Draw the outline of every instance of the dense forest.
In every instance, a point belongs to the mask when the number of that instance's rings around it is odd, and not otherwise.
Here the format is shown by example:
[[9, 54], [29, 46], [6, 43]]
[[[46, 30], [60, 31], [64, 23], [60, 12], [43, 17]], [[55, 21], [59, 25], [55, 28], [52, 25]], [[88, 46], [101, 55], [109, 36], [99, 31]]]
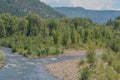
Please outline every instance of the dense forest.
[[111, 17], [111, 19], [115, 19], [116, 17], [120, 15], [120, 11], [110, 10], [91, 10], [80, 7], [55, 7], [54, 9], [60, 13], [65, 15], [66, 16], [73, 18], [78, 17], [85, 18], [89, 18], [90, 19], [95, 23], [106, 23]]
[[39, 0], [0, 0], [0, 14], [5, 13], [10, 13], [8, 14], [19, 16], [17, 17], [25, 16], [30, 13], [35, 13], [40, 15], [41, 17], [46, 18], [53, 17], [54, 18], [58, 18], [63, 17], [63, 15], [57, 12], [52, 8]]
[[8, 14], [3, 14], [1, 15], [0, 16], [0, 40], [0, 44], [3, 46], [12, 47], [13, 51], [13, 52], [17, 52], [25, 56], [29, 56], [27, 55], [34, 56], [43, 56], [47, 55], [54, 54], [62, 53], [64, 49], [68, 48], [81, 49], [87, 49], [89, 45], [94, 43], [97, 49], [98, 48], [111, 48], [113, 51], [118, 52], [120, 49], [119, 44], [120, 46], [120, 17], [116, 18], [116, 20], [112, 21], [111, 20], [105, 25], [93, 24], [91, 20], [87, 19], [77, 18], [72, 19], [68, 18], [56, 19], [49, 18], [51, 19], [43, 19], [38, 15], [34, 14], [30, 14], [27, 16], [19, 18]]
[[62, 53], [64, 49], [69, 48], [73, 48], [77, 49], [88, 48], [88, 45], [92, 43], [94, 43], [97, 49], [98, 48], [110, 48], [116, 52], [118, 52], [120, 49], [119, 47], [120, 43], [120, 17], [116, 18], [116, 20], [112, 21], [111, 20], [105, 25], [93, 24], [91, 20], [87, 19], [77, 18], [72, 19], [68, 18], [56, 19], [49, 18], [51, 19], [43, 19], [38, 15], [34, 14], [30, 14], [27, 16], [20, 18], [6, 14], [4, 14], [0, 15], [0, 38], [0, 44], [3, 46], [13, 47], [13, 52], [17, 52], [26, 56], [27, 55], [33, 55], [38, 56], [45, 55], [49, 55], [49, 53], [55, 54], [56, 53]]
[[[101, 24], [94, 24], [90, 19], [80, 18], [67, 18], [67, 17], [59, 19], [55, 19], [51, 18], [45, 19], [41, 18], [39, 15], [35, 14], [30, 14], [26, 16], [22, 17], [11, 16], [10, 14], [3, 14], [1, 15], [0, 16], [0, 44], [1, 46], [10, 47], [14, 53], [17, 53], [26, 57], [33, 58], [37, 58], [45, 56], [62, 54], [63, 53], [65, 49], [90, 49], [88, 50], [87, 61], [86, 65], [91, 64], [88, 66], [84, 65], [84, 66], [81, 71], [82, 71], [80, 75], [81, 75], [80, 80], [93, 80], [94, 76], [97, 75], [105, 74], [97, 79], [97, 80], [101, 80], [101, 77], [106, 78], [105, 80], [117, 80], [117, 76], [116, 78], [117, 73], [120, 73], [120, 58], [119, 60], [120, 52], [120, 17], [118, 17], [114, 20], [110, 20], [105, 24], [99, 25]], [[104, 54], [102, 56], [101, 61], [97, 61], [95, 58], [95, 49], [100, 49], [104, 50]], [[84, 64], [84, 60], [83, 59], [80, 64]], [[96, 73], [97, 71], [95, 70], [99, 70], [101, 72]], [[104, 67], [105, 62], [106, 63], [107, 63], [106, 67]], [[94, 63], [98, 63], [95, 66]]]

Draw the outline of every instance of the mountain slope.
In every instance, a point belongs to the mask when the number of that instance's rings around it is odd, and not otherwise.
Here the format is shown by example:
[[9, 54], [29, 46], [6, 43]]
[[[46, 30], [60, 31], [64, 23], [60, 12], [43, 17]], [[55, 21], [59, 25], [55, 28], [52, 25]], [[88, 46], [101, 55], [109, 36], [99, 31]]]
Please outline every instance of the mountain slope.
[[42, 2], [39, 1], [41, 0], [0, 0], [0, 14], [5, 13], [10, 13], [12, 15], [20, 16], [24, 16], [30, 13], [35, 13], [41, 15], [43, 18], [54, 17], [56, 18], [63, 17], [63, 15], [55, 11], [54, 9]]
[[115, 19], [116, 17], [120, 15], [120, 11], [106, 10], [98, 11], [100, 10], [89, 10], [79, 7], [58, 7], [54, 8], [55, 10], [62, 14], [66, 15], [66, 16], [74, 18], [75, 17], [89, 18], [94, 22], [100, 23], [104, 23], [107, 22], [111, 17], [111, 19]]

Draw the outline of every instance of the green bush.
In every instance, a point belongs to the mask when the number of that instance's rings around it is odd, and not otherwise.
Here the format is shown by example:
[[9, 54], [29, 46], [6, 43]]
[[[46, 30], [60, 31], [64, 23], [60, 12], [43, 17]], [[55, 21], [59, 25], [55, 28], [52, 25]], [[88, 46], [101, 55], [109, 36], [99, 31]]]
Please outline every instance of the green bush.
[[91, 67], [93, 68], [89, 67], [88, 67], [84, 65], [84, 68], [83, 65], [81, 69], [80, 67], [80, 72], [81, 70], [79, 80], [118, 80], [118, 78], [117, 74], [114, 69], [110, 66], [106, 64], [102, 61], [98, 61], [96, 65], [97, 66]]
[[87, 67], [85, 67], [81, 73], [81, 75], [79, 79], [80, 80], [89, 80], [90, 75], [91, 77], [91, 72], [89, 68]]
[[106, 77], [105, 75], [106, 79], [107, 80], [118, 80], [118, 77], [116, 73], [112, 67], [108, 67], [105, 69]]
[[120, 60], [114, 60], [112, 64], [113, 67], [117, 73], [120, 73]]
[[87, 51], [87, 59], [88, 63], [94, 63], [96, 60], [96, 53], [94, 48], [89, 48]]
[[3, 53], [0, 49], [0, 61], [3, 61], [4, 59]]
[[115, 56], [116, 54], [110, 49], [106, 50], [102, 55], [102, 60], [106, 62], [110, 65], [112, 65], [113, 61], [115, 60]]
[[107, 62], [109, 54], [105, 51], [104, 51], [101, 57], [103, 61]]
[[85, 60], [83, 59], [81, 60], [80, 60], [79, 64], [80, 66], [84, 64], [85, 64]]
[[13, 53], [17, 52], [17, 48], [16, 47], [12, 47], [12, 51]]

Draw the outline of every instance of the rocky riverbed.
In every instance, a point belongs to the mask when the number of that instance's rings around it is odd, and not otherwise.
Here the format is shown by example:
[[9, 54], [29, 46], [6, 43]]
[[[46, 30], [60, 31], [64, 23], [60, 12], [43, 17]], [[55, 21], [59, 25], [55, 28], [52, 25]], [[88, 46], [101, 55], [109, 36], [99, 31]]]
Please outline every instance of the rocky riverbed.
[[45, 66], [54, 76], [63, 80], [78, 80], [79, 74], [79, 69], [78, 65], [80, 60], [78, 59], [74, 59], [76, 60], [68, 60], [56, 63], [50, 64], [45, 65]]

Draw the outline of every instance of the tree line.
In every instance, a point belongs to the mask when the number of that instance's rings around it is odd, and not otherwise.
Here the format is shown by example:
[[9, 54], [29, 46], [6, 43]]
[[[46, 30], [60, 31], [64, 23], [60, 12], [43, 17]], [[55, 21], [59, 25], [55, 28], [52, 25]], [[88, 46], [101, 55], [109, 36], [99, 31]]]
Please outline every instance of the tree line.
[[120, 20], [118, 16], [115, 21], [108, 21], [108, 23], [106, 24], [101, 24], [103, 25], [92, 23], [93, 22], [89, 19], [81, 18], [67, 18], [67, 17], [59, 19], [55, 19], [51, 18], [45, 19], [41, 18], [39, 15], [35, 14], [30, 14], [26, 16], [22, 17], [11, 16], [10, 14], [4, 14], [0, 15], [0, 45], [2, 46], [11, 47], [13, 51], [25, 56], [29, 57], [32, 56], [37, 57], [51, 55], [51, 54], [54, 55], [61, 53], [63, 53], [64, 49], [72, 48], [77, 49], [87, 49], [89, 44], [94, 43], [97, 49], [98, 48], [110, 48], [116, 52], [120, 50], [119, 43], [120, 45], [119, 37], [120, 39], [120, 23], [119, 25]]

